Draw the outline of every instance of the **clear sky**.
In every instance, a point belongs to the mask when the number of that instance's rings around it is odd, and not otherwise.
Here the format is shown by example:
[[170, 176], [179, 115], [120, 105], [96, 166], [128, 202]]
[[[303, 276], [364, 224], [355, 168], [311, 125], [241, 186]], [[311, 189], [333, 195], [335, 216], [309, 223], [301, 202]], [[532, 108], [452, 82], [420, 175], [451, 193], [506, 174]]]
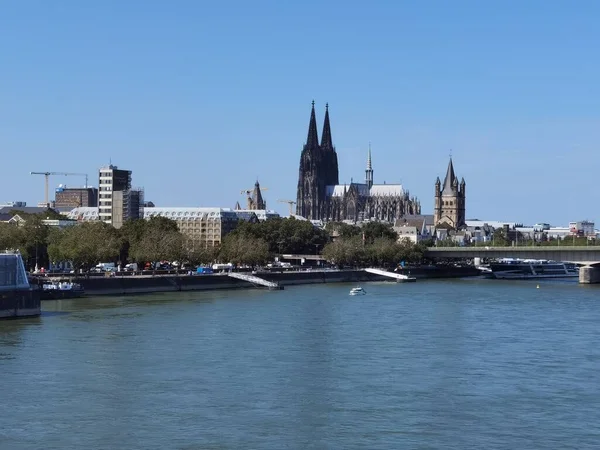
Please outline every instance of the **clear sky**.
[[[340, 163], [340, 181], [363, 180], [368, 145], [371, 141], [375, 182], [400, 182], [421, 200], [423, 212], [432, 213], [435, 177], [444, 176], [451, 148], [457, 175], [467, 181], [467, 218], [565, 225], [572, 220], [591, 219], [599, 225], [597, 176], [600, 168], [600, 63], [598, 58], [600, 2], [555, 0], [455, 1], [201, 1], [105, 0], [99, 1], [21, 0], [1, 2], [0, 13], [0, 148], [1, 156], [0, 201], [25, 200], [31, 205], [43, 200], [44, 177], [28, 175], [30, 171], [87, 172], [97, 186], [97, 168], [110, 162], [133, 171], [134, 185], [145, 187], [146, 198], [161, 206], [232, 206], [245, 198], [239, 192], [260, 180], [268, 206], [284, 214], [288, 207], [277, 199], [295, 199], [300, 154], [307, 131], [311, 101], [315, 99], [320, 134], [325, 104], [329, 101], [333, 136]], [[53, 177], [50, 184], [82, 185], [82, 178]]]

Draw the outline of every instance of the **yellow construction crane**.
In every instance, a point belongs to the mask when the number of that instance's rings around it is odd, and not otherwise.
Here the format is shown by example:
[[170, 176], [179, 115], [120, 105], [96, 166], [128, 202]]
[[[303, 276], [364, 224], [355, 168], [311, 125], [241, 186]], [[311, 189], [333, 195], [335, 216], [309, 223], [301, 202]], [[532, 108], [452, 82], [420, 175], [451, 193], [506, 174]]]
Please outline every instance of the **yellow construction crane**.
[[[254, 189], [253, 187], [252, 189], [242, 190], [241, 189], [240, 194], [243, 194], [250, 195], [253, 193]], [[266, 187], [260, 187], [260, 192], [265, 191], [269, 189]]]
[[88, 175], [83, 173], [78, 173], [56, 172], [33, 172], [33, 171], [29, 173], [32, 175], [45, 175], [45, 203], [48, 208], [49, 206], [49, 175], [76, 176], [85, 176], [85, 187], [88, 188]]
[[296, 201], [290, 200], [283, 200], [281, 199], [277, 201], [283, 203], [288, 203], [290, 212], [290, 216], [294, 214], [293, 211], [293, 205], [297, 204], [296, 203]]

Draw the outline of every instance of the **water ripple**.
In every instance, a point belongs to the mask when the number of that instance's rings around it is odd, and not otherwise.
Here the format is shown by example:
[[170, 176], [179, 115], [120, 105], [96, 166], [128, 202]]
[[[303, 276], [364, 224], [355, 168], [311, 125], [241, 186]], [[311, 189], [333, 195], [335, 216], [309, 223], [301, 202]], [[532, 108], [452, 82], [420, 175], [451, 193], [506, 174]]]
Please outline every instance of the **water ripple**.
[[156, 449], [195, 449], [255, 448], [278, 449], [366, 448], [515, 449], [597, 448], [600, 437], [600, 384], [596, 381], [600, 366], [600, 307], [595, 290], [568, 283], [542, 283], [540, 290], [530, 283], [463, 280], [422, 282], [412, 284], [376, 283], [369, 285], [367, 297], [348, 297], [349, 285], [322, 285], [290, 288], [279, 292], [245, 291], [162, 294], [139, 297], [93, 298], [45, 303], [42, 319], [0, 322], [0, 367], [4, 383], [0, 414], [0, 447], [59, 449], [101, 448]]

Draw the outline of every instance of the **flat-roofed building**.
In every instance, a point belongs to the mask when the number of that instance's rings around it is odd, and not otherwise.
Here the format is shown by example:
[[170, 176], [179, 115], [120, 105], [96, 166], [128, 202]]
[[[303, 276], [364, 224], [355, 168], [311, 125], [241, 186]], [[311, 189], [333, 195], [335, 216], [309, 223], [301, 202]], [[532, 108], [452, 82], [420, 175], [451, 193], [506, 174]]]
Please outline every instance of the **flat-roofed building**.
[[196, 207], [150, 207], [144, 209], [143, 217], [148, 220], [154, 217], [164, 217], [175, 221], [181, 233], [190, 238], [196, 243], [208, 246], [218, 246], [222, 242], [222, 238], [236, 227], [238, 222], [238, 217], [235, 212], [229, 209], [220, 208]]
[[132, 219], [138, 219], [143, 217], [144, 193], [141, 188], [132, 188], [132, 172], [128, 170], [122, 170], [111, 164], [110, 165], [99, 169], [99, 185], [98, 196], [99, 218], [103, 221], [112, 225], [116, 228], [120, 228], [125, 221]]
[[98, 189], [94, 187], [68, 187], [60, 184], [55, 190], [55, 200], [54, 205], [55, 209], [62, 211], [78, 207], [94, 207], [98, 206]]
[[279, 216], [275, 211], [265, 210], [233, 210], [228, 208], [208, 207], [145, 207], [143, 217], [148, 220], [154, 217], [164, 217], [175, 221], [181, 233], [196, 243], [206, 246], [217, 246], [221, 244], [222, 240], [227, 234], [235, 229], [240, 220], [255, 222]]
[[75, 220], [79, 222], [84, 222], [95, 221], [100, 220], [99, 213], [99, 208], [95, 207], [78, 207], [80, 208], [75, 208], [70, 211], [66, 214], [67, 218], [71, 220]]
[[280, 216], [278, 213], [272, 210], [264, 209], [257, 209], [247, 210], [237, 209], [233, 211], [238, 215], [238, 218], [242, 220], [247, 220], [253, 213], [259, 221], [262, 221], [275, 218], [279, 218]]

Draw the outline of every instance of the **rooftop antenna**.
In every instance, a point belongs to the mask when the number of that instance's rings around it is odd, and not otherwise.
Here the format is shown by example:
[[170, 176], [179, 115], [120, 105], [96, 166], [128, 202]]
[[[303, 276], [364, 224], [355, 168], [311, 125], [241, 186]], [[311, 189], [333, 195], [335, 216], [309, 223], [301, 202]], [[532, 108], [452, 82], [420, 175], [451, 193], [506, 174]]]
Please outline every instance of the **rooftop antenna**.
[[450, 159], [452, 159], [452, 149], [450, 149], [449, 154]]

